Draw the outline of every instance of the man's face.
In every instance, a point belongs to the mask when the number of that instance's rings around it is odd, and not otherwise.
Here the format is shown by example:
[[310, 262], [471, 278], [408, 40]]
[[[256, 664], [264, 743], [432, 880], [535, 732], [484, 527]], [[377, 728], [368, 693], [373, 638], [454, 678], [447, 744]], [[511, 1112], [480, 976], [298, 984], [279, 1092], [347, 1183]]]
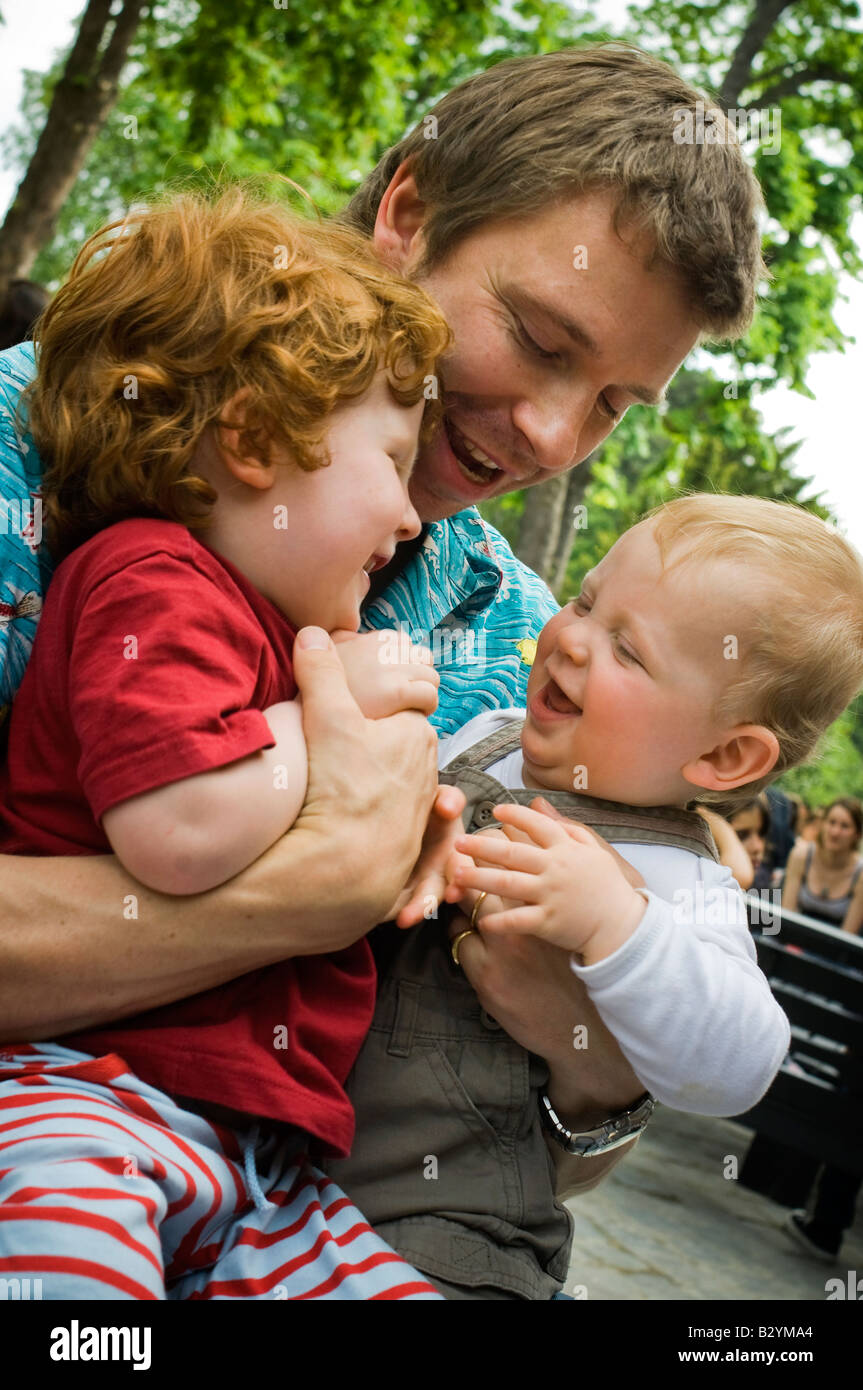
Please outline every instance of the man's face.
[[[650, 246], [634, 237], [622, 242], [612, 227], [613, 202], [607, 194], [592, 193], [552, 206], [535, 215], [495, 223], [470, 235], [441, 266], [418, 279], [443, 309], [456, 341], [438, 368], [446, 418], [433, 439], [422, 447], [411, 483], [411, 498], [423, 521], [439, 520], [469, 505], [544, 481], [584, 460], [612, 430], [632, 403], [658, 399], [699, 335], [681, 283], [665, 268], [645, 269]], [[422, 230], [410, 231], [410, 179], [409, 175], [399, 197], [383, 200], [374, 237], [390, 260], [408, 274], [420, 258]]]

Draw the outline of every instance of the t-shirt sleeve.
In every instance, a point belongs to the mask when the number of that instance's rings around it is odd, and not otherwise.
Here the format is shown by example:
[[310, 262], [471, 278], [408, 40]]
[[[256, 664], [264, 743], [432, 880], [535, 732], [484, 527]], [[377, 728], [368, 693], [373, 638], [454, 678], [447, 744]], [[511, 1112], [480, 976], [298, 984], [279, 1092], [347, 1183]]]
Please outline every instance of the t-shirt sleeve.
[[191, 562], [161, 550], [137, 560], [96, 583], [78, 607], [69, 666], [69, 703], [74, 732], [80, 744], [78, 778], [96, 820], [114, 805], [145, 792], [227, 764], [273, 745], [274, 737], [261, 710], [250, 708], [266, 639], [252, 613]]

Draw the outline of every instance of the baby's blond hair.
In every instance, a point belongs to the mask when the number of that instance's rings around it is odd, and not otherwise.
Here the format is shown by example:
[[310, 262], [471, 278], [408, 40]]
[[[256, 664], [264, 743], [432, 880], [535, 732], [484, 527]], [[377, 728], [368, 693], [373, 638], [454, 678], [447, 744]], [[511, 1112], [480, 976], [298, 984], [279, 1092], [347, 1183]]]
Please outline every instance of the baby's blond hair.
[[822, 734], [863, 687], [863, 558], [832, 526], [795, 504], [751, 497], [717, 494], [689, 494], [648, 512], [666, 571], [683, 564], [719, 558], [738, 561], [763, 581], [739, 637], [735, 675], [719, 696], [713, 715], [721, 724], [760, 723], [774, 733], [779, 743], [779, 758], [771, 773], [728, 794], [705, 792], [698, 799], [731, 805], [763, 789], [783, 772], [811, 757]]

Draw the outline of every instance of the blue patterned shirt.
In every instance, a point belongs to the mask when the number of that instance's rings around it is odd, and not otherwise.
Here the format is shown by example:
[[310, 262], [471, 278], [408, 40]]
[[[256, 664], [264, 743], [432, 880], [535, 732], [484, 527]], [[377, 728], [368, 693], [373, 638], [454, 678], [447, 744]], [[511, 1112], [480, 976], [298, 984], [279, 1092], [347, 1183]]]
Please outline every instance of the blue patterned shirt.
[[[430, 647], [441, 678], [438, 709], [431, 720], [439, 734], [450, 734], [483, 711], [524, 705], [527, 679], [539, 630], [559, 608], [546, 585], [515, 556], [503, 536], [471, 508], [430, 526], [423, 544], [389, 588], [364, 610], [363, 625], [366, 630], [393, 628]], [[16, 692], [28, 659], [51, 570], [46, 549], [39, 546], [41, 514], [38, 498], [42, 466], [24, 420], [16, 423], [17, 397], [36, 371], [31, 342], [0, 353], [0, 706], [8, 703]]]
[[440, 677], [439, 706], [431, 721], [440, 735], [449, 735], [483, 711], [524, 705], [527, 680], [539, 631], [559, 608], [546, 584], [516, 557], [504, 537], [471, 507], [431, 526], [422, 545], [399, 576], [363, 612], [364, 629], [394, 628], [431, 648]]
[[9, 705], [17, 689], [29, 658], [44, 595], [51, 572], [51, 560], [42, 541], [42, 522], [40, 490], [42, 466], [22, 413], [19, 419], [17, 408], [20, 394], [35, 373], [33, 343], [27, 342], [0, 353], [0, 708]]

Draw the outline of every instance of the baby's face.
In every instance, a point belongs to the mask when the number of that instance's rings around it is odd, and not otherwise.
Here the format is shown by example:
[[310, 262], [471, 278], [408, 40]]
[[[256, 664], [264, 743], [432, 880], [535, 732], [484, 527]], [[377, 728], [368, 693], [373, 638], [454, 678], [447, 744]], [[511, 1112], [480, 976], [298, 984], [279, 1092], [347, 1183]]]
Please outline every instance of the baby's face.
[[597, 797], [639, 805], [682, 805], [697, 794], [680, 770], [717, 745], [723, 728], [711, 716], [717, 699], [738, 672], [730, 636], [743, 648], [741, 618], [753, 600], [742, 577], [728, 561], [686, 564], [664, 574], [651, 521], [627, 531], [584, 581], [580, 597], [566, 605], [542, 630], [527, 687], [527, 713], [522, 742], [527, 783], [551, 789], [580, 790]]

